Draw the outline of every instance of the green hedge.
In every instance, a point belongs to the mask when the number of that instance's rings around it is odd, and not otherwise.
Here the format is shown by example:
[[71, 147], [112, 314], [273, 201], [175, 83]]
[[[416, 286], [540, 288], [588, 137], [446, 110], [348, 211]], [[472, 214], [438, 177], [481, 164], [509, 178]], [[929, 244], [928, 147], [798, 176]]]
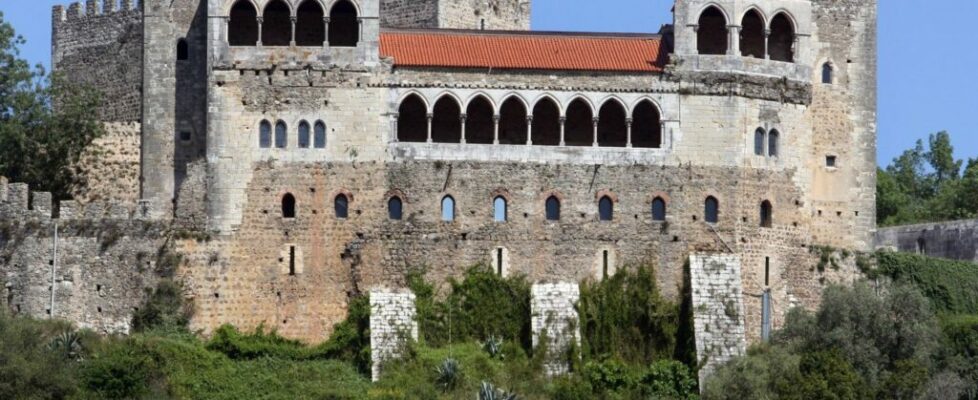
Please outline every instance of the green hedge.
[[920, 290], [925, 296], [929, 298], [938, 313], [963, 314], [978, 314], [978, 264], [973, 263], [941, 259], [906, 253], [884, 252], [878, 252], [876, 256], [878, 265], [878, 272], [899, 282], [907, 282], [912, 284]]

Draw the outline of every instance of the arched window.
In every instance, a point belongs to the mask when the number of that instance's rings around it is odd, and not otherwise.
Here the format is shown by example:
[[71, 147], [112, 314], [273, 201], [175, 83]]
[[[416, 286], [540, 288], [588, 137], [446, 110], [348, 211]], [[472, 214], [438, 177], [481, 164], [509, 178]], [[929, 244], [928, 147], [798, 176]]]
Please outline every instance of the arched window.
[[261, 27], [262, 37], [261, 41], [264, 46], [289, 46], [292, 38], [292, 26], [289, 6], [284, 0], [273, 0], [266, 5], [263, 12], [262, 25]]
[[508, 213], [507, 207], [507, 203], [506, 199], [502, 196], [498, 196], [493, 200], [494, 210], [494, 222], [503, 222], [507, 221]]
[[189, 50], [187, 40], [182, 38], [178, 40], [177, 45], [176, 56], [178, 61], [185, 61], [189, 59]]
[[593, 113], [588, 103], [581, 99], [575, 99], [568, 107], [565, 122], [565, 144], [568, 146], [591, 146], [593, 143]]
[[751, 57], [761, 59], [765, 59], [765, 23], [758, 10], [752, 9], [745, 14], [742, 23], [742, 27], [740, 35], [740, 43], [741, 55], [745, 57]]
[[773, 213], [772, 206], [769, 201], [766, 200], [761, 203], [760, 210], [760, 226], [764, 228], [768, 228], [772, 227]]
[[324, 13], [322, 8], [316, 0], [304, 0], [297, 10], [295, 33], [295, 41], [298, 46], [323, 46], [326, 39], [326, 34], [324, 20]]
[[772, 157], [777, 157], [779, 154], [779, 132], [776, 130], [772, 130], [768, 136], [768, 155]]
[[309, 124], [305, 121], [300, 121], [298, 129], [298, 148], [310, 148], [310, 128]]
[[[560, 110], [556, 103], [548, 97], [544, 97], [536, 103], [533, 109], [532, 132], [534, 145], [551, 146], [558, 146], [560, 143]], [[514, 97], [509, 101], [517, 101]], [[506, 103], [504, 103], [504, 108], [506, 107]]]
[[259, 39], [258, 34], [258, 14], [250, 0], [238, 0], [230, 10], [228, 25], [228, 41], [230, 46], [256, 46]]
[[772, 19], [768, 47], [771, 60], [787, 62], [793, 62], [794, 52], [795, 31], [791, 20], [783, 13], [779, 13]]
[[666, 202], [660, 197], [655, 197], [652, 202], [651, 212], [653, 221], [666, 221]]
[[294, 196], [290, 193], [286, 193], [282, 198], [282, 218], [296, 218], [296, 200]]
[[425, 142], [427, 138], [428, 123], [427, 118], [427, 109], [423, 100], [417, 94], [412, 94], [403, 99], [399, 107], [397, 123], [397, 132], [398, 140], [404, 142]]
[[260, 124], [259, 129], [259, 144], [260, 148], [270, 148], [272, 144], [272, 127], [270, 122], [266, 120], [262, 120]]
[[329, 33], [329, 45], [336, 47], [356, 47], [359, 40], [359, 23], [355, 6], [350, 1], [342, 0], [334, 4], [330, 12]]
[[705, 221], [709, 223], [717, 223], [719, 218], [719, 204], [717, 199], [712, 196], [708, 196], [705, 201]]
[[335, 217], [340, 219], [344, 219], [348, 218], [349, 210], [349, 200], [345, 194], [340, 194], [335, 197], [334, 201], [334, 205]]
[[609, 196], [603, 196], [599, 201], [599, 217], [600, 221], [613, 221], [614, 207], [613, 202]]
[[560, 200], [555, 196], [551, 196], [547, 198], [545, 205], [546, 210], [546, 219], [549, 221], [560, 221], [561, 207]]
[[432, 141], [438, 143], [461, 143], [461, 113], [459, 104], [454, 97], [446, 95], [441, 97], [435, 104], [433, 112], [432, 127]]
[[494, 113], [492, 105], [485, 97], [479, 96], [471, 101], [466, 111], [466, 131], [466, 143], [487, 144], [492, 144], [494, 139]]
[[716, 7], [710, 5], [701, 15], [698, 22], [697, 35], [697, 49], [699, 54], [712, 55], [725, 55], [728, 47], [728, 41], [727, 22], [723, 13]]
[[662, 148], [662, 132], [661, 117], [659, 112], [655, 105], [649, 100], [643, 100], [633, 109], [632, 136], [632, 146], [638, 148]]
[[822, 65], [822, 84], [833, 84], [834, 72], [833, 68], [831, 64], [827, 62]]
[[390, 220], [402, 220], [402, 209], [403, 205], [402, 201], [399, 197], [395, 196], [389, 199], [388, 204], [388, 214]]
[[758, 156], [765, 156], [765, 139], [766, 133], [763, 128], [759, 128], [755, 131], [754, 138], [754, 154]]
[[519, 100], [512, 96], [504, 103], [500, 110], [499, 131], [499, 143], [518, 145], [527, 143], [527, 133], [528, 129], [527, 122], [527, 110]]
[[281, 149], [287, 147], [287, 125], [282, 121], [278, 121], [275, 126], [275, 147]]
[[598, 138], [599, 146], [606, 147], [625, 147], [627, 143], [626, 111], [619, 101], [609, 100], [604, 103], [599, 111]]
[[442, 220], [446, 222], [450, 222], [454, 221], [455, 217], [455, 203], [454, 199], [450, 196], [445, 196], [442, 200], [441, 206], [442, 210]]
[[314, 147], [318, 149], [322, 149], [326, 147], [326, 125], [321, 121], [317, 121], [314, 127], [314, 139], [313, 137]]

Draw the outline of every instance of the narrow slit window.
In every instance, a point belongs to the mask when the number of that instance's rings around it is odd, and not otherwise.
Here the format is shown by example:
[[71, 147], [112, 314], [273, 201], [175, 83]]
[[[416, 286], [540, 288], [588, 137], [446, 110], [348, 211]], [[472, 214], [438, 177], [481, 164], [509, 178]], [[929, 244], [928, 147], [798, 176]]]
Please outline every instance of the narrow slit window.
[[765, 257], [765, 266], [764, 281], [764, 285], [766, 286], [770, 286], [770, 279], [769, 281], [770, 273], [770, 257]]
[[310, 148], [310, 128], [309, 124], [305, 121], [301, 121], [299, 125], [298, 134], [298, 146], [301, 148]]
[[497, 248], [496, 251], [496, 256], [497, 274], [500, 276], [504, 275], [503, 274], [503, 249], [501, 248]]
[[290, 246], [289, 251], [289, 275], [292, 276], [296, 275], [296, 246]]
[[602, 278], [606, 280], [609, 276], [609, 251], [607, 250], [603, 250], [602, 253]]
[[705, 201], [705, 221], [708, 223], [714, 223], [714, 224], [718, 222], [719, 206], [718, 200], [714, 197], [710, 196]]
[[286, 193], [282, 199], [282, 218], [296, 218], [296, 200], [294, 196], [290, 193]]

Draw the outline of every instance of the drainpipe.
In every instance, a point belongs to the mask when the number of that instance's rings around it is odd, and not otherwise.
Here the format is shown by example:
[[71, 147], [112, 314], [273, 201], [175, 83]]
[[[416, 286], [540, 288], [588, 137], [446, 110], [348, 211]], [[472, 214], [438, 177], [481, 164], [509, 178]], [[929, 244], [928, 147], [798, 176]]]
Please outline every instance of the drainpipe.
[[50, 318], [54, 319], [55, 311], [55, 288], [58, 258], [57, 256], [58, 246], [58, 222], [55, 222], [54, 229], [54, 235], [53, 254], [51, 272], [50, 308]]

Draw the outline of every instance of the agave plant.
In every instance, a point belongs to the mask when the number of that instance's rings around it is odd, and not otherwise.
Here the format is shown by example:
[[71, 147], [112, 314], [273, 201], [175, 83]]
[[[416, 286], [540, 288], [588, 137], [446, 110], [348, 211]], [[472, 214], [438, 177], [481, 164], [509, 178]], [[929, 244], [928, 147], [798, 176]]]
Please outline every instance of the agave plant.
[[502, 358], [503, 356], [502, 350], [503, 342], [502, 338], [494, 335], [490, 335], [487, 339], [483, 344], [483, 350], [489, 354], [491, 358]]
[[518, 400], [517, 394], [508, 393], [504, 391], [497, 389], [489, 382], [483, 381], [481, 387], [479, 394], [479, 400]]
[[76, 332], [69, 329], [65, 329], [51, 341], [48, 345], [49, 350], [61, 355], [66, 360], [77, 360], [81, 359], [83, 351], [81, 340], [81, 336]]
[[458, 386], [462, 379], [462, 372], [458, 361], [452, 358], [447, 358], [439, 365], [435, 369], [437, 375], [436, 384], [444, 390], [446, 391], [454, 389]]

